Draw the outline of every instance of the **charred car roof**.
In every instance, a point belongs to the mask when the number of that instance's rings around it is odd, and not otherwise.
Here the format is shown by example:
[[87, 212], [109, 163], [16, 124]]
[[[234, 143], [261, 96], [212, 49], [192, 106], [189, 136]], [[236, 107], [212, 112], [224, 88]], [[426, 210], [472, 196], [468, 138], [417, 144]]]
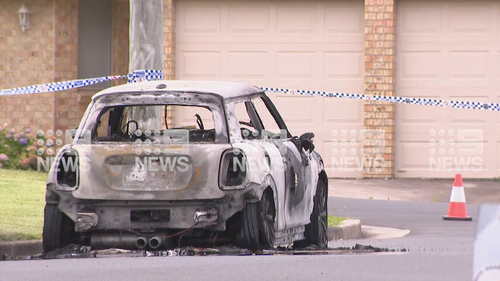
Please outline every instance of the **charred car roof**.
[[92, 98], [94, 100], [104, 96], [111, 96], [126, 93], [136, 93], [140, 92], [149, 93], [153, 92], [157, 93], [166, 92], [189, 92], [194, 93], [215, 95], [224, 100], [231, 100], [241, 98], [264, 92], [260, 88], [248, 84], [235, 82], [209, 81], [170, 80], [157, 80], [153, 81], [148, 81], [126, 84], [106, 89], [94, 95]]

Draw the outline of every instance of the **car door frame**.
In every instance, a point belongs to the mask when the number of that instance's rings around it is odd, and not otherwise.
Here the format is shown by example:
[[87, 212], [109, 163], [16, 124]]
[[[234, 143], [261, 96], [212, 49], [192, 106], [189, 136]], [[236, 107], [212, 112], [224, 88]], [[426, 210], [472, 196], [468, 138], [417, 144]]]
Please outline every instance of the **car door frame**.
[[[273, 141], [280, 150], [283, 157], [289, 156], [293, 153], [293, 160], [288, 161], [284, 172], [285, 182], [285, 209], [281, 210], [284, 214], [286, 229], [291, 228], [309, 223], [312, 210], [312, 204], [316, 186], [308, 186], [308, 182], [306, 179], [309, 167], [303, 161], [302, 154], [306, 151], [300, 151], [292, 140], [292, 136], [285, 123], [274, 104], [268, 96], [264, 94], [254, 96], [248, 101], [251, 108], [249, 115], [253, 122], [259, 123], [259, 137], [262, 138], [262, 131], [266, 128], [264, 124], [253, 101], [253, 100], [261, 98], [264, 104], [278, 126], [282, 130], [286, 130], [286, 137], [277, 139], [271, 139], [266, 141]], [[291, 198], [296, 190], [291, 190], [290, 180], [294, 181], [295, 188], [302, 188], [301, 193], [303, 195], [300, 201], [296, 201], [298, 198]], [[296, 167], [291, 171], [292, 163], [290, 162], [294, 162], [295, 166], [300, 165], [302, 167]], [[285, 155], [283, 149], [287, 150], [289, 154]], [[294, 177], [290, 178], [292, 174]], [[299, 184], [302, 186], [297, 186]]]

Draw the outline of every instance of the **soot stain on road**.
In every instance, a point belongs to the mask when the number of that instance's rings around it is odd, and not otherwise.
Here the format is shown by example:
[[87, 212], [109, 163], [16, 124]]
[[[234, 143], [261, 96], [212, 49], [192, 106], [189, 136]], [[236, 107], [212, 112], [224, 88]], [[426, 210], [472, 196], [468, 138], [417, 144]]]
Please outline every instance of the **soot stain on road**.
[[13, 258], [6, 256], [2, 257], [3, 260], [24, 260], [29, 259], [33, 260], [40, 259], [72, 259], [95, 258], [124, 257], [162, 257], [185, 256], [248, 256], [271, 255], [331, 255], [354, 254], [389, 253], [390, 252], [405, 252], [410, 251], [404, 248], [398, 249], [393, 249], [374, 247], [370, 245], [365, 245], [357, 244], [352, 247], [342, 247], [322, 249], [318, 249], [314, 247], [309, 247], [300, 249], [296, 249], [280, 247], [276, 249], [268, 250], [261, 250], [253, 251], [232, 246], [226, 246], [206, 248], [185, 247], [164, 251], [125, 250], [121, 249], [93, 250], [86, 246], [79, 246], [74, 244], [45, 254]]

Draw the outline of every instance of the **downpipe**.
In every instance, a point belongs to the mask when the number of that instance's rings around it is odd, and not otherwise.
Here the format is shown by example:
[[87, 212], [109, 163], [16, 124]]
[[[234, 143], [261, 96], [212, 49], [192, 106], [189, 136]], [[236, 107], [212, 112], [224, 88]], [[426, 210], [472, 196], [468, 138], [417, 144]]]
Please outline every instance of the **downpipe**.
[[103, 249], [116, 248], [133, 250], [146, 248], [149, 244], [148, 238], [132, 233], [100, 233], [91, 235], [91, 249]]

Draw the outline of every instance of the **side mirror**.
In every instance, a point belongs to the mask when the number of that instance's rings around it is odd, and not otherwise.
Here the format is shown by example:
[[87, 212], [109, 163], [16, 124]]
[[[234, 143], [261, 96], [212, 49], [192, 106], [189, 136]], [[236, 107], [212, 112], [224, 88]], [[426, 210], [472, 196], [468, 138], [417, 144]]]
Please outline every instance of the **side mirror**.
[[73, 139], [76, 137], [77, 129], [78, 131], [78, 127], [79, 126], [75, 127], [76, 128], [69, 131], [71, 131], [71, 135]]
[[72, 143], [76, 136], [77, 130], [78, 130], [78, 126], [74, 129], [70, 129], [66, 130], [65, 138], [66, 144]]
[[314, 137], [314, 133], [309, 132], [300, 136], [299, 140], [300, 140], [301, 147], [305, 150], [311, 152], [314, 150], [315, 146], [314, 146], [312, 138]]

